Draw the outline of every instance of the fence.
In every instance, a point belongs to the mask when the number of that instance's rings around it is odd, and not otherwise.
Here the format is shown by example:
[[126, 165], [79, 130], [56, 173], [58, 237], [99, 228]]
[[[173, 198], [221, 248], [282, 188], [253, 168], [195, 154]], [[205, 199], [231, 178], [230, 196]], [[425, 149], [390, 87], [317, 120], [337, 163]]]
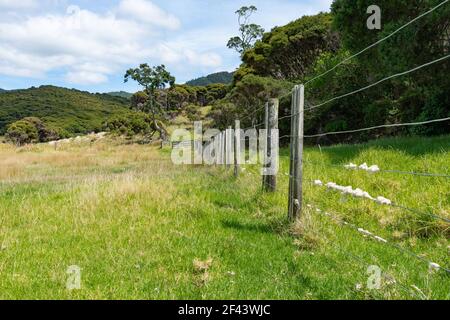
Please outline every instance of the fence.
[[[254, 126], [243, 130], [254, 129], [261, 127], [267, 132], [265, 147], [263, 151], [264, 158], [271, 154], [272, 137], [271, 132], [277, 130], [279, 121], [291, 119], [291, 131], [290, 135], [279, 137], [279, 141], [283, 139], [290, 139], [290, 151], [289, 172], [284, 174], [289, 177], [288, 206], [287, 215], [291, 222], [301, 218], [304, 206], [303, 191], [303, 169], [304, 165], [315, 165], [316, 163], [307, 162], [303, 160], [303, 147], [304, 139], [312, 139], [332, 135], [349, 134], [391, 127], [414, 126], [450, 121], [450, 117], [411, 123], [383, 124], [376, 126], [351, 130], [321, 133], [312, 135], [304, 135], [304, 115], [327, 104], [349, 96], [358, 94], [392, 79], [413, 73], [418, 70], [441, 62], [450, 58], [449, 54], [408, 70], [388, 76], [369, 85], [345, 94], [334, 97], [316, 105], [305, 107], [305, 86], [322, 77], [329, 74], [347, 62], [390, 38], [408, 26], [438, 9], [450, 1], [446, 0], [396, 30], [387, 36], [337, 64], [337, 65], [307, 82], [303, 85], [296, 86], [292, 91], [292, 100], [291, 113], [281, 118], [278, 117], [278, 99], [272, 99], [264, 106], [256, 110], [242, 120], [252, 118]], [[317, 180], [312, 182], [314, 186], [336, 191], [359, 198], [363, 201], [372, 201], [382, 206], [389, 206], [404, 210], [409, 213], [422, 216], [426, 215], [433, 219], [439, 220], [445, 223], [450, 223], [449, 219], [434, 213], [421, 211], [398, 204], [384, 196], [372, 197], [369, 193], [362, 190], [343, 186], [330, 182], [326, 184], [321, 181]], [[325, 211], [309, 203], [308, 208], [321, 215], [329, 218], [339, 225], [351, 228], [360, 234], [381, 244], [390, 246], [427, 264], [431, 270], [435, 270], [450, 274], [450, 269], [427, 259], [422, 256], [374, 234], [363, 227], [354, 225], [331, 213]], [[241, 169], [239, 165], [241, 156], [240, 149], [242, 141], [240, 126], [240, 122], [236, 120], [235, 135], [233, 136], [230, 129], [216, 136], [214, 141], [219, 151], [217, 164], [230, 164], [230, 158], [234, 166], [234, 173], [237, 177]], [[331, 166], [345, 170], [363, 170], [376, 174], [394, 174], [446, 179], [450, 177], [447, 173], [409, 172], [397, 170], [383, 170], [376, 166], [369, 167], [365, 164], [359, 166], [354, 164]], [[263, 175], [262, 187], [266, 192], [276, 192], [277, 178], [276, 174]], [[253, 117], [265, 108], [265, 119], [263, 123], [256, 124], [255, 117]], [[231, 157], [226, 157], [229, 152]]]

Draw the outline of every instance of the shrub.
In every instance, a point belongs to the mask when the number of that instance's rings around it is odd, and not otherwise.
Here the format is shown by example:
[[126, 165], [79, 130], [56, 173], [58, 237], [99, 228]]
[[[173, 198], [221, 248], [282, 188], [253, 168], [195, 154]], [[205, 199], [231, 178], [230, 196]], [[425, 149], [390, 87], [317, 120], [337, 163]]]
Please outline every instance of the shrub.
[[28, 117], [21, 120], [28, 122], [34, 126], [35, 126], [38, 132], [38, 142], [47, 142], [57, 140], [61, 138], [61, 136], [57, 129], [52, 129], [47, 126], [43, 121], [36, 117]]
[[20, 120], [15, 122], [8, 126], [7, 131], [5, 136], [7, 140], [19, 146], [30, 143], [37, 142], [39, 141], [39, 134], [38, 130], [34, 124], [28, 121], [24, 120]]
[[105, 129], [113, 133], [122, 135], [131, 136], [140, 134], [144, 135], [149, 134], [152, 130], [152, 121], [151, 117], [147, 114], [141, 112], [137, 112], [126, 116], [122, 116], [111, 118], [105, 125]]
[[7, 131], [5, 136], [7, 140], [12, 142], [17, 145], [21, 145], [29, 143], [43, 142], [47, 142], [60, 139], [63, 135], [64, 136], [68, 135], [63, 130], [59, 129], [53, 129], [48, 127], [43, 121], [36, 117], [27, 117], [23, 119], [13, 123], [7, 127]]
[[186, 109], [187, 116], [190, 121], [199, 121], [200, 118], [201, 120], [202, 114], [200, 111], [198, 106], [191, 104], [187, 106]]

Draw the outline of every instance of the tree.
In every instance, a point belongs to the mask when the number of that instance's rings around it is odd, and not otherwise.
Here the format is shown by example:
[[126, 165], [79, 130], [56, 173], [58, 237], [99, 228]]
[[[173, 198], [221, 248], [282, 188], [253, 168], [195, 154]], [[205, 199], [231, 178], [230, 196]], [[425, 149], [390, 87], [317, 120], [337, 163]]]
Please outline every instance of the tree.
[[[282, 80], [301, 80], [308, 72], [311, 66], [320, 55], [325, 52], [335, 52], [339, 49], [340, 45], [338, 34], [332, 30], [332, 15], [325, 13], [311, 16], [305, 16], [284, 26], [275, 28], [270, 32], [266, 33], [261, 40], [256, 42], [254, 46], [245, 52], [242, 57], [244, 64], [241, 68], [245, 68], [257, 75], [265, 77], [271, 77]], [[245, 70], [236, 72], [235, 78], [239, 78]]]
[[227, 97], [222, 100], [218, 100], [214, 106], [213, 113], [214, 124], [222, 129], [226, 125], [230, 125], [236, 119], [243, 119], [242, 126], [249, 127], [263, 120], [263, 109], [261, 108], [269, 98], [283, 96], [290, 93], [293, 84], [287, 81], [276, 80], [268, 77], [260, 77], [255, 75], [249, 74], [236, 84]]
[[36, 142], [38, 141], [39, 135], [37, 128], [31, 122], [24, 120], [19, 120], [9, 125], [5, 136], [8, 141], [10, 141], [18, 146], [21, 146], [25, 144]]
[[160, 136], [163, 141], [167, 139], [167, 133], [163, 126], [159, 124], [157, 117], [162, 115], [164, 111], [161, 105], [157, 102], [156, 95], [157, 90], [165, 89], [167, 85], [174, 86], [175, 82], [175, 78], [167, 71], [164, 65], [157, 66], [152, 68], [147, 64], [142, 64], [137, 68], [128, 70], [124, 77], [124, 82], [127, 82], [131, 79], [139, 83], [144, 88], [144, 92], [148, 95], [149, 98], [143, 107], [143, 111], [149, 113], [152, 117], [153, 121], [153, 125], [160, 134]]
[[47, 142], [60, 139], [61, 135], [60, 133], [53, 129], [48, 128], [46, 124], [40, 119], [36, 117], [27, 117], [9, 125], [5, 137], [10, 141], [17, 145], [21, 145], [29, 143]]
[[[419, 22], [411, 24], [385, 41], [380, 43], [355, 59], [364, 71], [365, 75], [357, 78], [357, 85], [350, 86], [345, 80], [340, 82], [341, 91], [328, 91], [330, 96], [351, 91], [358, 87], [366, 85], [390, 75], [402, 72], [444, 56], [450, 52], [450, 6], [446, 5], [440, 7], [431, 14], [424, 16]], [[363, 93], [367, 100], [359, 105], [368, 107], [373, 104], [372, 110], [367, 110], [367, 119], [378, 119], [373, 116], [373, 110], [379, 110], [381, 105], [388, 109], [381, 113], [385, 123], [400, 122], [411, 122], [429, 120], [435, 118], [444, 118], [450, 116], [449, 100], [450, 74], [450, 61], [446, 60], [416, 71], [406, 76], [398, 77]], [[335, 0], [332, 5], [333, 23], [335, 30], [338, 30], [344, 47], [352, 54], [386, 37], [399, 28], [433, 7], [440, 1], [430, 0], [417, 1], [395, 0], [383, 0], [377, 1], [377, 5], [383, 9], [383, 25], [380, 31], [367, 30], [367, 26], [363, 23], [355, 23], [355, 21], [365, 21], [369, 15], [365, 12], [369, 3], [365, 1]], [[420, 130], [428, 134], [439, 134], [448, 132], [450, 125], [445, 123], [421, 127], [396, 129], [401, 132], [411, 132], [416, 133]], [[383, 123], [380, 116], [377, 124]], [[342, 106], [346, 101], [340, 100]], [[352, 118], [348, 123], [354, 123]]]
[[125, 135], [131, 137], [140, 134], [144, 135], [151, 134], [152, 128], [152, 120], [151, 116], [145, 113], [141, 112], [136, 112], [129, 115], [123, 116], [116, 116], [109, 119], [105, 125], [105, 128], [112, 133]]
[[21, 121], [25, 121], [29, 123], [34, 126], [37, 130], [38, 134], [38, 141], [41, 142], [47, 142], [56, 140], [60, 139], [60, 134], [55, 130], [48, 128], [46, 124], [40, 119], [36, 117], [26, 117]]
[[132, 95], [131, 100], [131, 105], [132, 109], [134, 109], [138, 111], [143, 111], [144, 108], [149, 99], [148, 94], [142, 91], [140, 91]]
[[253, 46], [256, 41], [262, 37], [264, 33], [264, 29], [260, 25], [254, 24], [249, 23], [250, 18], [258, 9], [254, 6], [244, 6], [235, 12], [238, 16], [238, 20], [240, 35], [232, 38], [228, 41], [227, 47], [235, 50], [242, 55], [249, 49]]

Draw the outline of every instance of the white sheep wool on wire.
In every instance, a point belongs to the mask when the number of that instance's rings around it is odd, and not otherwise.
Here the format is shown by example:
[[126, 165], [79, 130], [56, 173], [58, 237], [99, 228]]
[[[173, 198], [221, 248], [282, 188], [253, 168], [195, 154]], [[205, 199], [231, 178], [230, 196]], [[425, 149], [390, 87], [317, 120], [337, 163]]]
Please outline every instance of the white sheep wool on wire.
[[[393, 203], [392, 201], [384, 197], [380, 196], [376, 198], [372, 197], [369, 193], [359, 188], [353, 189], [353, 187], [351, 186], [341, 186], [333, 182], [330, 182], [325, 185], [328, 189], [339, 191], [343, 194], [346, 194], [351, 195], [358, 198], [363, 198], [371, 200], [376, 202], [382, 205], [392, 205]], [[315, 186], [324, 186], [324, 183], [320, 180], [315, 180], [314, 183]]]
[[347, 169], [352, 170], [361, 170], [366, 171], [370, 173], [376, 173], [381, 171], [379, 167], [380, 166], [374, 165], [370, 166], [370, 167], [365, 163], [359, 166], [353, 163], [350, 163], [350, 164], [343, 166]]
[[436, 263], [430, 262], [429, 265], [429, 271], [431, 272], [435, 271], [439, 271], [441, 268], [441, 266], [440, 265]]

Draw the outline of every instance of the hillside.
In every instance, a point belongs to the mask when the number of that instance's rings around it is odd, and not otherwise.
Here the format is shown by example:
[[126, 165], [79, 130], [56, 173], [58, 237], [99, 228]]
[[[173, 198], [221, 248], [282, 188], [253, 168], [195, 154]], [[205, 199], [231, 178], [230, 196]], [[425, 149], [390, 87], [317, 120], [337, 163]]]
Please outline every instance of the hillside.
[[227, 72], [218, 72], [220, 73], [215, 73], [207, 76], [196, 79], [186, 82], [187, 85], [194, 86], [205, 86], [213, 84], [230, 84], [232, 81], [233, 77], [233, 73]]
[[112, 96], [124, 98], [126, 99], [130, 99], [133, 95], [134, 94], [127, 92], [123, 91], [119, 91], [117, 92], [108, 92], [107, 94]]
[[112, 115], [123, 114], [128, 112], [128, 100], [119, 97], [115, 97], [105, 94], [93, 94], [72, 89], [68, 89], [51, 86], [40, 86], [42, 87], [3, 92], [0, 98], [0, 135], [5, 132], [7, 125], [23, 118], [32, 116], [40, 118], [52, 127], [65, 130], [69, 135], [80, 134], [101, 130], [103, 122]]

